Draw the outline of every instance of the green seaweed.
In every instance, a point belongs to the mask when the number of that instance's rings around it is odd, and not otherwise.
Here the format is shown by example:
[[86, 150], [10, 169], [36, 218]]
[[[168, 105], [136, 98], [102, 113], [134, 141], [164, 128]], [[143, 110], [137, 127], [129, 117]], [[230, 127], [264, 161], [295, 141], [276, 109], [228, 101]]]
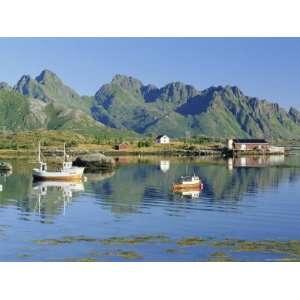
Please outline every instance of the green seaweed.
[[23, 253], [25, 254], [17, 254], [16, 256], [19, 258], [28, 258], [32, 257], [32, 255], [30, 254]]
[[[233, 261], [233, 259], [226, 251], [237, 253], [238, 252], [251, 252], [270, 253], [283, 255], [284, 257], [279, 259], [279, 261], [300, 261], [300, 240], [276, 241], [272, 240], [250, 241], [248, 240], [232, 239], [217, 240], [209, 238], [195, 237], [189, 237], [178, 240], [171, 240], [165, 236], [161, 235], [143, 235], [124, 237], [112, 237], [104, 239], [98, 239], [81, 235], [79, 236], [67, 236], [60, 238], [35, 240], [34, 242], [40, 245], [61, 245], [82, 242], [100, 243], [106, 246], [125, 245], [136, 245], [146, 243], [166, 243], [175, 242], [177, 246], [185, 247], [194, 246], [207, 246], [217, 250], [209, 256], [208, 261]], [[138, 259], [143, 257], [136, 252], [130, 251], [117, 250], [112, 252], [101, 253], [96, 251], [90, 256], [97, 257], [113, 256], [127, 259]], [[183, 253], [181, 248], [165, 248], [165, 253], [170, 254]], [[29, 257], [26, 254], [18, 256], [24, 258]], [[225, 252], [222, 251], [227, 248]]]
[[98, 261], [94, 258], [90, 257], [83, 257], [85, 258], [81, 258], [76, 261], [78, 262], [94, 262]]
[[84, 236], [67, 236], [60, 239], [47, 239], [35, 240], [34, 242], [40, 245], [55, 245], [66, 244], [70, 244], [76, 242], [97, 242], [97, 239]]
[[144, 257], [140, 255], [140, 254], [134, 251], [127, 251], [119, 250], [115, 252], [109, 252], [105, 253], [105, 255], [110, 256], [120, 257], [126, 259], [140, 259]]
[[286, 256], [288, 257], [284, 257], [276, 260], [274, 261], [283, 262], [300, 262], [300, 257], [298, 256], [295, 257], [291, 256]]
[[257, 241], [235, 240], [227, 239], [223, 241], [212, 242], [214, 247], [225, 248], [231, 248], [235, 251], [240, 252], [264, 252], [279, 253], [294, 256], [300, 256], [300, 240], [279, 241], [269, 240]]
[[154, 236], [140, 235], [142, 236], [124, 237], [113, 237], [101, 240], [102, 243], [106, 245], [121, 244], [138, 244], [142, 243], [159, 242], [169, 242], [169, 240], [167, 237], [160, 235]]
[[170, 254], [181, 254], [186, 253], [186, 251], [179, 248], [169, 248], [165, 250], [165, 253]]
[[233, 262], [234, 260], [228, 253], [222, 252], [214, 252], [212, 253], [211, 253], [208, 259], [208, 261], [213, 262]]
[[191, 246], [198, 245], [202, 244], [208, 240], [202, 238], [196, 237], [189, 237], [191, 238], [187, 238], [177, 241], [177, 245], [182, 246]]
[[52, 245], [69, 244], [77, 242], [99, 242], [106, 245], [121, 244], [135, 244], [155, 242], [169, 242], [168, 238], [162, 235], [153, 236], [141, 235], [142, 236], [122, 237], [113, 237], [105, 239], [99, 239], [83, 236], [67, 236], [60, 238], [35, 240], [34, 242], [40, 245]]

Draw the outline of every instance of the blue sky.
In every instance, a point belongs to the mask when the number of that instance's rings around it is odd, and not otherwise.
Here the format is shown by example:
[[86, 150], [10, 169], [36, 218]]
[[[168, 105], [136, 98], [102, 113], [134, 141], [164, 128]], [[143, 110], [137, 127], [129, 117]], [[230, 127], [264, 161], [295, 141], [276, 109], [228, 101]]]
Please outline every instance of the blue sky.
[[13, 85], [24, 74], [28, 74], [34, 77], [44, 69], [49, 69], [53, 71], [66, 83], [82, 94], [93, 95], [102, 84], [109, 82], [114, 75], [118, 73], [132, 76], [142, 80], [145, 84], [150, 83], [160, 86], [172, 81], [180, 81], [191, 84], [201, 90], [213, 85], [235, 85], [240, 87], [245, 94], [271, 100], [279, 103], [284, 107], [294, 106], [300, 110], [300, 98], [298, 91], [300, 80], [300, 39], [279, 38], [275, 39], [265, 38], [126, 38], [0, 38], [0, 81], [6, 81]]

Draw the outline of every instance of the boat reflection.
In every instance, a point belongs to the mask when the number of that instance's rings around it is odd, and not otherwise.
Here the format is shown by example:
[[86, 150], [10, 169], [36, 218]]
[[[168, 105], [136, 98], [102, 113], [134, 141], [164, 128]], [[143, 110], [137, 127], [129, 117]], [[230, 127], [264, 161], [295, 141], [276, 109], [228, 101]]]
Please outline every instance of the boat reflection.
[[4, 170], [6, 171], [2, 170], [0, 172], [0, 177], [7, 177], [11, 175], [12, 175], [13, 171], [12, 173], [12, 170]]
[[4, 179], [0, 181], [4, 182], [4, 184], [3, 186], [2, 182], [0, 185], [0, 191], [1, 193], [4, 189], [4, 186], [5, 185], [6, 181], [6, 178], [12, 174], [13, 173], [12, 170], [13, 169], [9, 170], [1, 170], [0, 173], [0, 178], [4, 178]]
[[193, 189], [189, 190], [184, 190], [173, 192], [176, 194], [180, 196], [181, 196], [182, 199], [198, 199], [200, 196], [200, 192], [201, 194], [202, 189], [198, 189], [192, 190]]
[[39, 215], [41, 210], [41, 200], [50, 200], [54, 195], [55, 200], [62, 200], [64, 205], [63, 209], [65, 214], [66, 205], [70, 202], [72, 198], [74, 193], [78, 193], [84, 191], [84, 184], [80, 181], [33, 181], [33, 191], [37, 194], [38, 200], [38, 205]]

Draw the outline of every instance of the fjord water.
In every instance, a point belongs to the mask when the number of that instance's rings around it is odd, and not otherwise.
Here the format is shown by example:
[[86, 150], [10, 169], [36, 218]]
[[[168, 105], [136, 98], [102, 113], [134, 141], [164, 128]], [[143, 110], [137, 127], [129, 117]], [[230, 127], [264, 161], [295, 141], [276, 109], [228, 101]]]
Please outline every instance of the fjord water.
[[[120, 165], [114, 172], [103, 174], [87, 174], [87, 181], [82, 183], [32, 183], [31, 170], [34, 164], [23, 160], [13, 160], [13, 173], [0, 177], [0, 183], [4, 189], [0, 192], [0, 261], [194, 261], [210, 261], [213, 254], [218, 253], [223, 257], [239, 261], [262, 261], [279, 260], [284, 258], [284, 253], [262, 249], [254, 250], [219, 249], [213, 245], [214, 241], [234, 240], [283, 242], [300, 239], [300, 156], [295, 155], [287, 157], [279, 156], [275, 157], [257, 158], [248, 157], [233, 161], [220, 159], [189, 159], [146, 157], [140, 159], [124, 157], [120, 158]], [[183, 175], [195, 173], [200, 176], [204, 184], [204, 189], [199, 193], [195, 191], [187, 195], [175, 194], [171, 192], [171, 185]]]

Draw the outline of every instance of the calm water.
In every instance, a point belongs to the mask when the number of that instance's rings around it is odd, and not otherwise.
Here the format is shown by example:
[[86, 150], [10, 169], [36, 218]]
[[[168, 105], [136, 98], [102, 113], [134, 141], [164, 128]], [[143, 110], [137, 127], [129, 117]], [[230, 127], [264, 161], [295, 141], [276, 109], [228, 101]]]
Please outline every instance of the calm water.
[[[13, 161], [14, 170], [12, 174], [0, 177], [2, 188], [0, 192], [0, 261], [78, 261], [82, 260], [111, 261], [208, 261], [215, 255], [228, 256], [237, 261], [254, 261], [275, 260], [283, 258], [286, 254], [263, 250], [257, 251], [245, 251], [215, 246], [214, 242], [228, 239], [254, 241], [279, 241], [300, 240], [300, 155], [291, 157], [245, 158], [233, 161], [188, 160], [169, 158], [145, 158], [141, 160], [126, 158], [122, 158], [120, 167], [114, 172], [109, 174], [87, 174], [87, 181], [81, 184], [55, 183], [33, 183], [31, 176], [32, 163], [23, 161]], [[186, 173], [197, 173], [206, 185], [201, 193], [193, 192], [187, 195], [173, 194], [170, 189], [173, 182]], [[199, 239], [189, 244], [191, 238]]]

